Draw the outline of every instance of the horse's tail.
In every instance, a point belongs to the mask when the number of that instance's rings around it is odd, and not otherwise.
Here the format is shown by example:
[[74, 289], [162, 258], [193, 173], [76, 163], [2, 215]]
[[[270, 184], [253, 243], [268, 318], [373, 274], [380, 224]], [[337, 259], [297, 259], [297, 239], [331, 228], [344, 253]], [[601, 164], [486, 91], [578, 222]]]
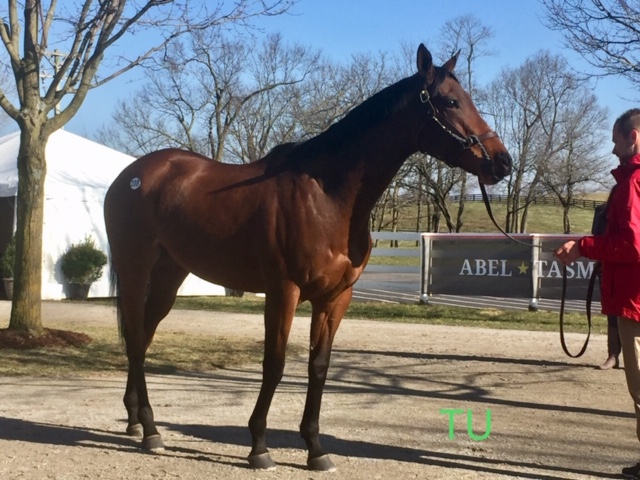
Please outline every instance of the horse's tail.
[[109, 259], [109, 267], [110, 297], [114, 298], [116, 303], [117, 316], [118, 324], [118, 329], [121, 340], [124, 338], [124, 327], [123, 320], [121, 303], [120, 286], [119, 277], [113, 263], [111, 256]]

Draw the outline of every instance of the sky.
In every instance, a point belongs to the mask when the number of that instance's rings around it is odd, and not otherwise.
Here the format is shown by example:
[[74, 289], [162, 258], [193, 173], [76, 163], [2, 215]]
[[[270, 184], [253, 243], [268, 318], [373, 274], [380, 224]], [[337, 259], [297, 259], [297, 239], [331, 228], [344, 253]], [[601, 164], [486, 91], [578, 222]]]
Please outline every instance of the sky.
[[[503, 67], [515, 68], [542, 49], [565, 56], [572, 67], [584, 71], [589, 66], [574, 53], [563, 46], [560, 33], [552, 31], [543, 24], [544, 8], [538, 0], [300, 0], [289, 15], [260, 20], [259, 25], [265, 33], [281, 33], [286, 41], [321, 49], [328, 58], [337, 61], [347, 61], [353, 54], [383, 51], [398, 52], [402, 43], [424, 44], [433, 50], [437, 48], [438, 34], [446, 22], [462, 15], [472, 14], [486, 26], [492, 29], [494, 36], [486, 45], [494, 52], [493, 56], [479, 58], [476, 73], [477, 84], [484, 85], [495, 79]], [[111, 121], [111, 113], [118, 100], [125, 99], [143, 85], [140, 74], [132, 73], [97, 89], [91, 91], [77, 115], [65, 128], [69, 131], [93, 139], [97, 129]], [[598, 81], [593, 90], [601, 105], [610, 107], [609, 126], [623, 110], [636, 106], [633, 87], [622, 78], [606, 78]]]

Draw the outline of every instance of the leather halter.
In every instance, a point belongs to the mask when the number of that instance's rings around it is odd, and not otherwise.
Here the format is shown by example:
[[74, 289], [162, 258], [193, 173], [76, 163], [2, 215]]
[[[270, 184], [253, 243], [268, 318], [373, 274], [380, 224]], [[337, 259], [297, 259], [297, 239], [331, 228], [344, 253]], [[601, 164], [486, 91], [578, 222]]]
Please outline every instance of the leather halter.
[[[461, 151], [469, 149], [475, 145], [478, 145], [482, 153], [483, 159], [487, 162], [491, 162], [491, 158], [483, 144], [482, 141], [489, 138], [498, 137], [497, 133], [491, 130], [481, 135], [470, 135], [465, 137], [460, 131], [447, 120], [445, 116], [436, 109], [431, 100], [431, 96], [426, 88], [425, 89], [420, 92], [420, 102], [426, 105], [428, 114], [443, 131], [459, 144]], [[450, 166], [456, 166], [447, 159], [436, 157]], [[418, 133], [418, 140], [424, 128], [424, 124]], [[428, 154], [428, 152], [424, 152], [420, 149], [421, 153]]]

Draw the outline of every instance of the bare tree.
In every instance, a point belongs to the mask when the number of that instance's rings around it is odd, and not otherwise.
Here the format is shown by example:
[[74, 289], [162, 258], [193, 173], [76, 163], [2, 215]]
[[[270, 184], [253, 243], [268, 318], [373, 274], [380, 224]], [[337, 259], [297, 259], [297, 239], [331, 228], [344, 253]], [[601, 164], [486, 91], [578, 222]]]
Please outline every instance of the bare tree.
[[[18, 158], [19, 185], [17, 197], [16, 264], [10, 328], [38, 335], [42, 333], [41, 308], [42, 230], [43, 225], [44, 181], [46, 174], [45, 149], [49, 136], [68, 122], [77, 112], [89, 91], [146, 62], [186, 32], [199, 31], [234, 23], [247, 23], [255, 16], [280, 14], [290, 7], [292, 0], [239, 0], [228, 6], [223, 2], [197, 3], [196, 10], [191, 9], [191, 4], [166, 0], [129, 1], [123, 0], [82, 0], [78, 2], [64, 2], [59, 9], [57, 0], [52, 0], [46, 4], [41, 0], [7, 0], [6, 7], [0, 9], [3, 19], [0, 29], [0, 38], [5, 48], [6, 61], [11, 67], [17, 90], [17, 101], [13, 103], [5, 90], [0, 91], [0, 106], [18, 125], [21, 131]], [[65, 53], [44, 92], [40, 88], [42, 67], [48, 48], [60, 48]], [[157, 42], [150, 48], [135, 48], [142, 43], [129, 38], [133, 34], [139, 35], [144, 30], [157, 33]], [[114, 53], [110, 60], [104, 59], [108, 51]]]
[[402, 77], [395, 70], [393, 64], [388, 63], [388, 56], [384, 51], [376, 54], [369, 53], [355, 54], [344, 64], [327, 61], [323, 62], [321, 67], [310, 77], [306, 89], [301, 94], [295, 108], [295, 118], [300, 122], [301, 138], [307, 138], [323, 131], [340, 119], [353, 108], [378, 91]]
[[284, 143], [300, 140], [304, 135], [299, 123], [300, 112], [304, 110], [303, 101], [312, 83], [316, 82], [326, 70], [327, 63], [321, 58], [320, 52], [300, 45], [286, 46], [279, 34], [269, 36], [255, 57], [248, 71], [254, 85], [259, 86], [277, 85], [278, 88], [263, 89], [261, 94], [253, 96], [241, 109], [231, 125], [229, 147], [231, 158], [240, 159], [245, 162], [252, 162], [261, 158], [275, 146]]
[[[12, 82], [10, 70], [11, 70], [9, 65], [4, 65], [0, 63], [0, 90], [9, 98], [16, 98], [16, 91], [15, 84], [16, 83]], [[4, 110], [0, 109], [0, 129], [3, 129], [12, 123], [12, 119]]]
[[607, 110], [599, 106], [595, 97], [582, 89], [577, 89], [566, 103], [564, 101], [558, 120], [559, 126], [556, 133], [561, 149], [554, 155], [546, 159], [540, 183], [558, 199], [563, 208], [563, 219], [564, 233], [571, 233], [570, 210], [578, 196], [583, 195], [595, 187], [601, 187], [608, 181], [610, 164], [604, 157], [600, 148], [605, 138]]
[[[580, 144], [592, 146], [603, 143], [602, 130], [602, 121], [606, 119], [606, 112], [599, 108], [588, 88], [588, 83], [573, 72], [562, 57], [542, 51], [526, 60], [521, 66], [513, 69], [504, 69], [499, 76], [480, 96], [478, 103], [496, 119], [496, 128], [504, 142], [508, 145], [514, 161], [514, 166], [509, 184], [506, 229], [512, 232], [526, 232], [529, 207], [537, 197], [554, 190], [561, 191], [563, 182], [584, 183], [560, 174], [563, 169], [561, 159], [569, 159], [578, 166], [583, 160], [602, 170], [607, 168], [606, 164], [594, 160], [594, 154], [581, 150], [580, 158], [575, 157], [576, 145]], [[597, 179], [596, 171], [588, 167], [588, 174]]]
[[264, 155], [274, 144], [275, 133], [282, 135], [284, 142], [293, 134], [285, 124], [302, 82], [318, 67], [318, 53], [298, 45], [286, 46], [280, 35], [269, 35], [261, 45], [239, 39], [230, 40], [220, 32], [193, 32], [187, 46], [182, 45], [164, 58], [150, 74], [147, 84], [130, 98], [121, 100], [113, 114], [114, 123], [100, 131], [100, 139], [116, 147], [134, 145], [144, 153], [170, 146], [196, 151], [220, 161], [235, 162], [251, 162]]
[[446, 22], [440, 30], [439, 36], [440, 40], [440, 56], [444, 59], [448, 59], [457, 52], [460, 51], [456, 74], [467, 91], [473, 97], [476, 89], [475, 80], [475, 66], [478, 59], [493, 55], [494, 51], [486, 47], [487, 42], [494, 37], [493, 29], [484, 25], [475, 15], [462, 15]]
[[[493, 31], [482, 23], [478, 18], [472, 15], [462, 15], [446, 22], [440, 31], [442, 58], [448, 59], [459, 50], [459, 60], [457, 64], [457, 75], [464, 87], [473, 98], [475, 92], [475, 83], [474, 68], [478, 59], [492, 54], [485, 44], [493, 37]], [[459, 194], [459, 199], [455, 225], [455, 232], [461, 232], [463, 225], [463, 217], [465, 205], [465, 198], [467, 191], [467, 173], [463, 171], [460, 175]]]
[[432, 157], [423, 155], [416, 161], [413, 164], [426, 186], [426, 192], [433, 207], [431, 222], [432, 228], [434, 232], [439, 232], [441, 218], [444, 218], [446, 226], [448, 232], [456, 232], [456, 223], [449, 209], [448, 202], [449, 198], [460, 184], [461, 178], [461, 170], [447, 167], [443, 162]]
[[603, 75], [623, 76], [636, 85], [640, 85], [640, 17], [640, 4], [636, 1], [612, 0], [541, 0], [547, 10], [546, 20], [549, 27], [559, 31], [563, 35], [566, 45], [582, 56], [586, 61]]

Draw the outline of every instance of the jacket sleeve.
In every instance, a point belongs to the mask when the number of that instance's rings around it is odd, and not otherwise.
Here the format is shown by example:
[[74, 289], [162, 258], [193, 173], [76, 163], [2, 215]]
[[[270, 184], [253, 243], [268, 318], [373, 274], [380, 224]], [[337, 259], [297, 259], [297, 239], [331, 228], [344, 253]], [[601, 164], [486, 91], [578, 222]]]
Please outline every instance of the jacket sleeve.
[[634, 175], [630, 181], [620, 184], [614, 200], [609, 206], [608, 227], [603, 235], [594, 235], [581, 238], [579, 242], [580, 251], [583, 256], [599, 261], [615, 263], [640, 263], [640, 182]]

